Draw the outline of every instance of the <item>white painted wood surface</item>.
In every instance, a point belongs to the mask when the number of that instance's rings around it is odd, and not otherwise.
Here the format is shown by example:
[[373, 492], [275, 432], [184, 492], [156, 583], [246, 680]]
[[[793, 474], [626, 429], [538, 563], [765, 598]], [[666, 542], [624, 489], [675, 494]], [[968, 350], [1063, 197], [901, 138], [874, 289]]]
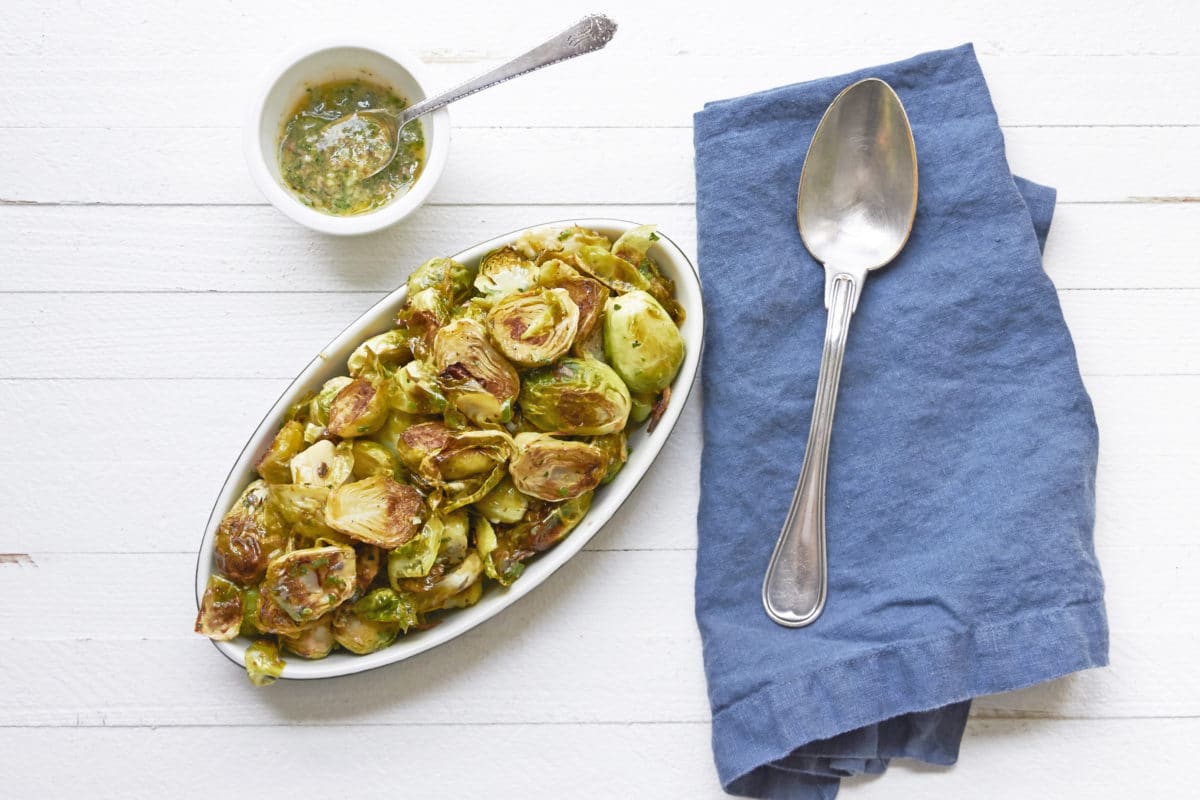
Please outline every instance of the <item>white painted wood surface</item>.
[[1102, 431], [1096, 540], [1108, 582], [1113, 667], [977, 702], [958, 767], [948, 770], [895, 767], [882, 779], [848, 781], [845, 798], [1193, 797], [1192, 751], [1199, 736], [1200, 545], [1194, 499], [1200, 435], [1200, 93], [1200, 15], [1192, 2], [1100, 2], [741, 4], [685, 15], [677, 4], [612, 0], [603, 4], [623, 26], [607, 53], [544, 71], [456, 106], [451, 162], [430, 204], [396, 229], [363, 240], [335, 241], [306, 233], [263, 204], [241, 164], [239, 126], [248, 83], [282, 49], [331, 30], [367, 30], [417, 49], [437, 82], [448, 85], [492, 65], [593, 7], [561, 2], [459, 3], [421, 8], [374, 1], [348, 7], [337, 3], [7, 3], [0, 26], [0, 391], [7, 422], [0, 444], [0, 553], [22, 554], [0, 560], [0, 782], [3, 797], [212, 797], [214, 775], [226, 790], [307, 794], [349, 763], [357, 793], [413, 796], [718, 798], [698, 640], [692, 610], [701, 401], [694, 399], [657, 465], [612, 523], [546, 586], [478, 631], [406, 664], [347, 679], [257, 691], [191, 632], [193, 554], [212, 499], [241, 444], [270, 402], [319, 347], [421, 260], [530, 223], [589, 214], [653, 221], [695, 253], [690, 116], [704, 101], [829, 74], [974, 39], [998, 109], [1015, 171], [1061, 192], [1045, 265], [1059, 288]]

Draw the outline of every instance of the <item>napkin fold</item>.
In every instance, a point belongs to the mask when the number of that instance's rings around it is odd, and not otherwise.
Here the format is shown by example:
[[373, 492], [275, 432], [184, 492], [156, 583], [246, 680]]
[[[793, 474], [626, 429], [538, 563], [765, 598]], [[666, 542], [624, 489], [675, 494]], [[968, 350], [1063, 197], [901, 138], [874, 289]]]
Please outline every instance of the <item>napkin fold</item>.
[[[872, 69], [709, 104], [695, 118], [699, 258], [708, 323], [703, 364], [704, 430], [696, 599], [713, 720], [713, 745], [720, 781], [730, 793], [773, 798], [833, 798], [843, 775], [883, 772], [891, 757], [945, 765], [955, 763], [972, 697], [1015, 689], [1107, 662], [1108, 638], [1101, 577], [1092, 542], [1097, 429], [1053, 285], [1041, 267], [1041, 251], [1054, 209], [1054, 190], [1012, 177], [988, 89], [970, 45]], [[852, 321], [830, 451], [827, 496], [829, 591], [825, 613], [807, 629], [786, 629], [771, 622], [761, 608], [760, 584], [800, 471], [824, 333], [823, 271], [804, 248], [795, 228], [796, 186], [811, 137], [828, 103], [849, 83], [870, 75], [889, 81], [905, 104], [915, 134], [920, 186], [917, 217], [908, 245], [892, 265], [870, 274]]]

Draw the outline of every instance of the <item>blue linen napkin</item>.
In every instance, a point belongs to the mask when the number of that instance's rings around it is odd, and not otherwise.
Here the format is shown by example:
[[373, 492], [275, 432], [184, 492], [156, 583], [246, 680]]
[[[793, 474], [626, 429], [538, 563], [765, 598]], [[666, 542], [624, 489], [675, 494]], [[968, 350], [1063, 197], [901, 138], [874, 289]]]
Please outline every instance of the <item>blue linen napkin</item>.
[[[713, 747], [721, 783], [731, 793], [774, 798], [833, 798], [843, 775], [883, 772], [892, 757], [945, 765], [955, 763], [972, 697], [1015, 689], [1107, 662], [1108, 641], [1102, 581], [1092, 542], [1097, 429], [1054, 287], [1042, 269], [1040, 251], [1053, 214], [1054, 190], [1012, 177], [991, 99], [970, 45], [877, 68], [710, 104], [695, 116], [699, 257], [708, 321], [703, 367], [704, 429], [696, 598], [713, 719]], [[917, 217], [909, 244], [892, 265], [869, 276], [851, 326], [831, 446], [827, 496], [829, 595], [823, 616], [807, 629], [787, 629], [770, 622], [760, 604], [761, 581], [800, 470], [824, 332], [823, 271], [802, 246], [795, 224], [796, 186], [809, 142], [823, 111], [842, 87], [869, 75], [891, 82], [905, 105], [915, 134], [920, 187]]]

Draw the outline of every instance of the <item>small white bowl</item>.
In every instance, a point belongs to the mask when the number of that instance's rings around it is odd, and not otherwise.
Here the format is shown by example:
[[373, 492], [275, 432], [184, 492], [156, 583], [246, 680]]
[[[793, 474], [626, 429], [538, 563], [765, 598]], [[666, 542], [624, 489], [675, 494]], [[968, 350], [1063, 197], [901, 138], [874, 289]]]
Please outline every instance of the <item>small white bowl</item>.
[[409, 191], [375, 210], [352, 216], [333, 216], [307, 206], [282, 183], [277, 154], [283, 128], [308, 87], [335, 81], [363, 79], [384, 85], [412, 104], [427, 97], [423, 64], [413, 53], [391, 44], [365, 42], [356, 37], [318, 41], [290, 51], [264, 73], [260, 88], [254, 95], [244, 127], [244, 149], [249, 169], [259, 189], [275, 207], [297, 222], [319, 232], [336, 235], [358, 235], [378, 231], [403, 219], [423, 203], [437, 182], [447, 161], [450, 137], [449, 112], [444, 108], [421, 117], [426, 149], [423, 169]]

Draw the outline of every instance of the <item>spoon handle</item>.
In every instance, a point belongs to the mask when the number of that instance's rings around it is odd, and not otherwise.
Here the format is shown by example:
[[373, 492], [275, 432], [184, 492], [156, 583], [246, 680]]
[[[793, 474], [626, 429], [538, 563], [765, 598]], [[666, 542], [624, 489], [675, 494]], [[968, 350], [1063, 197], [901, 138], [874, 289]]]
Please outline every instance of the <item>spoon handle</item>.
[[454, 88], [406, 108], [399, 119], [401, 126], [422, 115], [492, 86], [546, 66], [603, 48], [612, 38], [616, 29], [616, 23], [604, 15], [589, 15], [554, 37], [524, 54], [488, 72]]
[[826, 288], [827, 324], [807, 444], [799, 478], [788, 513], [765, 575], [762, 592], [763, 607], [774, 622], [787, 627], [803, 627], [815, 621], [823, 611], [827, 589], [825, 506], [827, 463], [837, 394], [850, 319], [856, 304], [863, 277], [830, 270]]

